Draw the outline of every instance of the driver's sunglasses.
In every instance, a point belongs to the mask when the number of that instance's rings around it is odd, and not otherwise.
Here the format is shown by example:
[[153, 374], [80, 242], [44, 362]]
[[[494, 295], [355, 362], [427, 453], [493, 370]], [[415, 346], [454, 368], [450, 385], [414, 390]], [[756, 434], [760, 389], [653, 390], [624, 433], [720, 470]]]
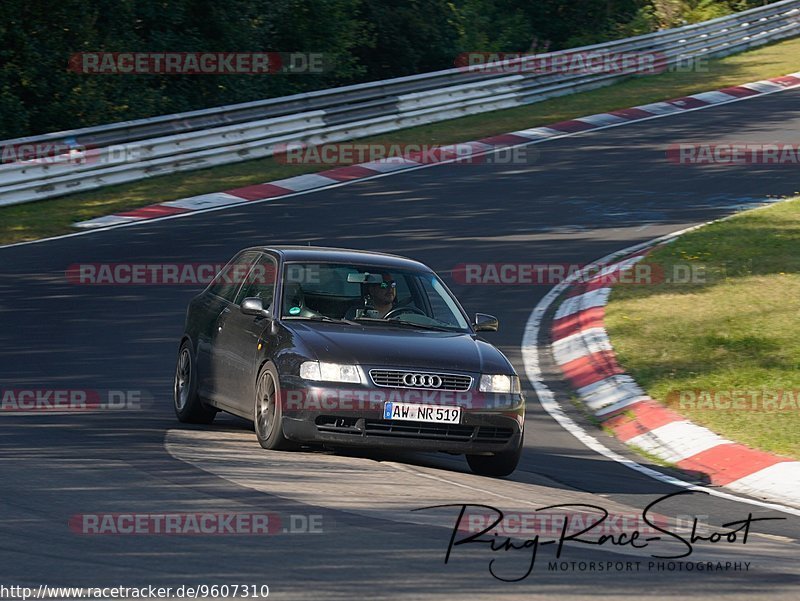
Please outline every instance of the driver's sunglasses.
[[392, 288], [392, 289], [396, 288], [397, 284], [395, 280], [391, 280], [389, 281], [384, 281], [379, 284], [382, 289]]

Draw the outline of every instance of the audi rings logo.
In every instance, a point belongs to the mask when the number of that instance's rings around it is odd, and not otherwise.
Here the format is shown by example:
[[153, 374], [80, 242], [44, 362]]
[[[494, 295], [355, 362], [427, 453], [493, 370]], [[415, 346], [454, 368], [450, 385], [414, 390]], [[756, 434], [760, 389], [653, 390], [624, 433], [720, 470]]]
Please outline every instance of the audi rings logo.
[[422, 374], [408, 373], [403, 376], [403, 384], [408, 387], [427, 388], [440, 388], [443, 382], [440, 376], [433, 374]]

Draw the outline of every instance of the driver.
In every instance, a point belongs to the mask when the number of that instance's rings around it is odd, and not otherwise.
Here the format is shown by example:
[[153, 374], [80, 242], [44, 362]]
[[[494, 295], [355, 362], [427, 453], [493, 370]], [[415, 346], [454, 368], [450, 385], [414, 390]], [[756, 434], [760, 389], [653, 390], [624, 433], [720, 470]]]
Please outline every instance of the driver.
[[383, 318], [391, 311], [395, 308], [397, 291], [396, 288], [396, 282], [390, 273], [386, 272], [381, 272], [382, 282], [362, 285], [362, 298], [347, 311], [344, 317], [346, 319], [354, 319], [361, 316], [375, 318]]
[[379, 283], [367, 285], [367, 292], [371, 298], [375, 309], [378, 313], [378, 317], [383, 318], [395, 307], [397, 291], [396, 288], [396, 282], [389, 273], [383, 271], [382, 276], [383, 281]]

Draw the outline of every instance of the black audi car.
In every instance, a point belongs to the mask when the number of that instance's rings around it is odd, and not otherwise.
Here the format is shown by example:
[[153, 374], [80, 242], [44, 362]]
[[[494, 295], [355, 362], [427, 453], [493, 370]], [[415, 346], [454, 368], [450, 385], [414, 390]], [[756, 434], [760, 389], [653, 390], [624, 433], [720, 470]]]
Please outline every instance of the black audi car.
[[266, 449], [287, 450], [305, 445], [388, 448], [465, 454], [472, 471], [482, 475], [505, 476], [515, 470], [522, 448], [525, 404], [517, 375], [506, 357], [477, 333], [498, 330], [495, 317], [479, 313], [471, 320], [441, 279], [427, 266], [401, 256], [332, 248], [285, 246], [248, 248], [237, 254], [189, 305], [179, 350], [174, 387], [174, 407], [179, 421], [210, 424], [220, 409], [253, 421], [258, 442]]

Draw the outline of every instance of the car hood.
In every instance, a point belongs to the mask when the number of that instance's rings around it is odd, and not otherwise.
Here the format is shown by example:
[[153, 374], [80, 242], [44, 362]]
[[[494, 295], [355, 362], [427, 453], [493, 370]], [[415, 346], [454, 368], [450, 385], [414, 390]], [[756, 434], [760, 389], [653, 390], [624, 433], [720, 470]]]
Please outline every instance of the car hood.
[[424, 331], [372, 325], [364, 326], [320, 322], [320, 323], [299, 322], [283, 323], [295, 336], [295, 345], [304, 347], [308, 355], [321, 361], [348, 364], [358, 364], [373, 367], [384, 366], [388, 367], [424, 369], [428, 371], [443, 370], [490, 373], [513, 373], [513, 367], [502, 353], [492, 345], [467, 333]]

